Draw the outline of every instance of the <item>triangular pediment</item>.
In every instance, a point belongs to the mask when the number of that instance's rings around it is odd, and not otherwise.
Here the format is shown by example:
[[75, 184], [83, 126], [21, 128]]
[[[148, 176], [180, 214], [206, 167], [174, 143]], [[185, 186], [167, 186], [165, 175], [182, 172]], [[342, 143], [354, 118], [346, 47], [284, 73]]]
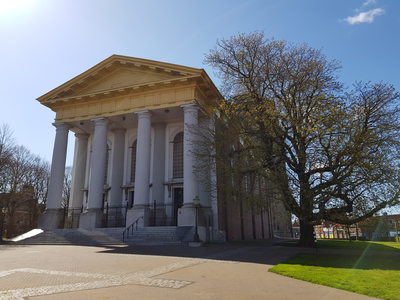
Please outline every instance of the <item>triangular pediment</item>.
[[115, 54], [67, 82], [38, 98], [37, 100], [43, 104], [49, 101], [90, 94], [137, 85], [165, 81], [188, 78], [201, 75], [204, 70], [172, 64], [149, 60], [131, 57], [116, 55]]
[[223, 98], [204, 70], [155, 61], [117, 55], [113, 55], [105, 60], [79, 75], [42, 96], [36, 100], [56, 112], [56, 122], [69, 122], [101, 116], [109, 117], [147, 109], [149, 110], [166, 108], [195, 102], [200, 103], [204, 107], [210, 107], [215, 104], [217, 100]]
[[[100, 80], [98, 80], [87, 88], [81, 90], [78, 94], [89, 94], [94, 93], [126, 87], [134, 85], [138, 85], [157, 82], [172, 79], [175, 77], [170, 74], [149, 72], [139, 70], [119, 69], [119, 70], [111, 74]], [[77, 92], [73, 94], [77, 94]]]

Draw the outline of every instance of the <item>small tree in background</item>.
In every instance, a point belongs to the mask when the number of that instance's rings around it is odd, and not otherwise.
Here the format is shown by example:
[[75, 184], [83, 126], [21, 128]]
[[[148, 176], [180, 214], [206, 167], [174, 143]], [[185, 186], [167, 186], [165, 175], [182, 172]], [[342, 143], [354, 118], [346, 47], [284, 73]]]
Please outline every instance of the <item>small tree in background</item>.
[[69, 201], [71, 193], [72, 173], [72, 168], [71, 166], [67, 166], [65, 169], [64, 176], [63, 188], [62, 193], [62, 198], [61, 207], [64, 208], [68, 208], [69, 204]]
[[22, 219], [16, 220], [20, 224], [34, 229], [37, 225], [38, 216], [44, 211], [46, 202], [50, 171], [49, 164], [37, 155], [33, 154], [24, 146], [15, 144], [12, 136], [12, 132], [8, 125], [4, 125], [0, 130], [0, 204], [1, 212], [0, 216], [1, 228], [0, 236], [3, 232], [3, 228], [4, 220], [7, 219], [11, 227], [16, 216], [17, 211], [27, 213], [28, 218], [21, 217]]

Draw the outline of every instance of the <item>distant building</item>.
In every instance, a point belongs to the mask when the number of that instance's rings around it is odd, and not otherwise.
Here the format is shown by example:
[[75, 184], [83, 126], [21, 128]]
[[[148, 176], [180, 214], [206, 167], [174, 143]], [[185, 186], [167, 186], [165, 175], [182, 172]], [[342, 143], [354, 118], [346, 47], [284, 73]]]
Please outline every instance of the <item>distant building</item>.
[[10, 193], [4, 193], [0, 194], [0, 197], [4, 206], [1, 208], [0, 215], [0, 236], [8, 239], [26, 232], [37, 227], [37, 222], [39, 214], [44, 211], [44, 207], [24, 192], [14, 194]]
[[375, 216], [367, 219], [359, 223], [363, 235], [369, 240], [388, 240], [397, 236], [397, 231], [400, 231], [400, 215], [390, 215], [384, 214], [381, 216]]
[[400, 233], [400, 215], [388, 215], [384, 214], [383, 216], [375, 216], [364, 220], [356, 224], [353, 224], [349, 226], [327, 221], [322, 221], [321, 224], [314, 226], [314, 231], [319, 239], [349, 239], [350, 236], [353, 239], [359, 238], [369, 240], [388, 240], [397, 236], [397, 229]]
[[322, 221], [321, 224], [314, 226], [314, 231], [318, 239], [349, 239], [350, 237], [355, 239], [362, 236], [360, 227], [359, 229], [356, 225], [351, 225], [348, 227], [345, 225], [332, 222], [328, 221]]

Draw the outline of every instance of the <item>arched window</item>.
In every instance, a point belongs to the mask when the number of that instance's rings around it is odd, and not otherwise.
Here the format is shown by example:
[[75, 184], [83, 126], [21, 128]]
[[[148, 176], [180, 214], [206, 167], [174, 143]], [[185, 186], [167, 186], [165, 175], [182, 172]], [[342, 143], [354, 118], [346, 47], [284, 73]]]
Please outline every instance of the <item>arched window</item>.
[[107, 148], [106, 157], [105, 166], [104, 181], [104, 185], [107, 185], [108, 174], [109, 160], [109, 151], [110, 149], [107, 143]]
[[173, 143], [173, 178], [183, 178], [183, 140], [184, 136], [182, 131], [175, 136]]
[[137, 140], [136, 139], [132, 145], [131, 165], [131, 182], [135, 182], [136, 160], [137, 141]]

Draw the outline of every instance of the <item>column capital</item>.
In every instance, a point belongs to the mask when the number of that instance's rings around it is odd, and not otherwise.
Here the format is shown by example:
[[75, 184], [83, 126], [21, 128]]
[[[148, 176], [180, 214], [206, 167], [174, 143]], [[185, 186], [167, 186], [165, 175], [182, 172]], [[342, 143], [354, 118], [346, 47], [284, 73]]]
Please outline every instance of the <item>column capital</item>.
[[88, 140], [89, 135], [85, 133], [77, 133], [76, 132], [75, 137], [79, 139], [77, 140]]
[[51, 124], [55, 127], [56, 127], [56, 130], [68, 130], [72, 128], [73, 126], [65, 122], [56, 122]]
[[137, 111], [133, 113], [136, 114], [138, 117], [138, 119], [145, 118], [146, 118], [150, 119], [152, 115], [150, 111], [148, 110], [140, 110], [142, 111]]
[[184, 112], [196, 112], [200, 109], [199, 108], [195, 103], [191, 103], [187, 104], [183, 104], [179, 106], [183, 109]]
[[97, 118], [93, 118], [89, 120], [95, 123], [95, 126], [107, 126], [111, 123], [107, 118], [103, 117], [99, 117]]

